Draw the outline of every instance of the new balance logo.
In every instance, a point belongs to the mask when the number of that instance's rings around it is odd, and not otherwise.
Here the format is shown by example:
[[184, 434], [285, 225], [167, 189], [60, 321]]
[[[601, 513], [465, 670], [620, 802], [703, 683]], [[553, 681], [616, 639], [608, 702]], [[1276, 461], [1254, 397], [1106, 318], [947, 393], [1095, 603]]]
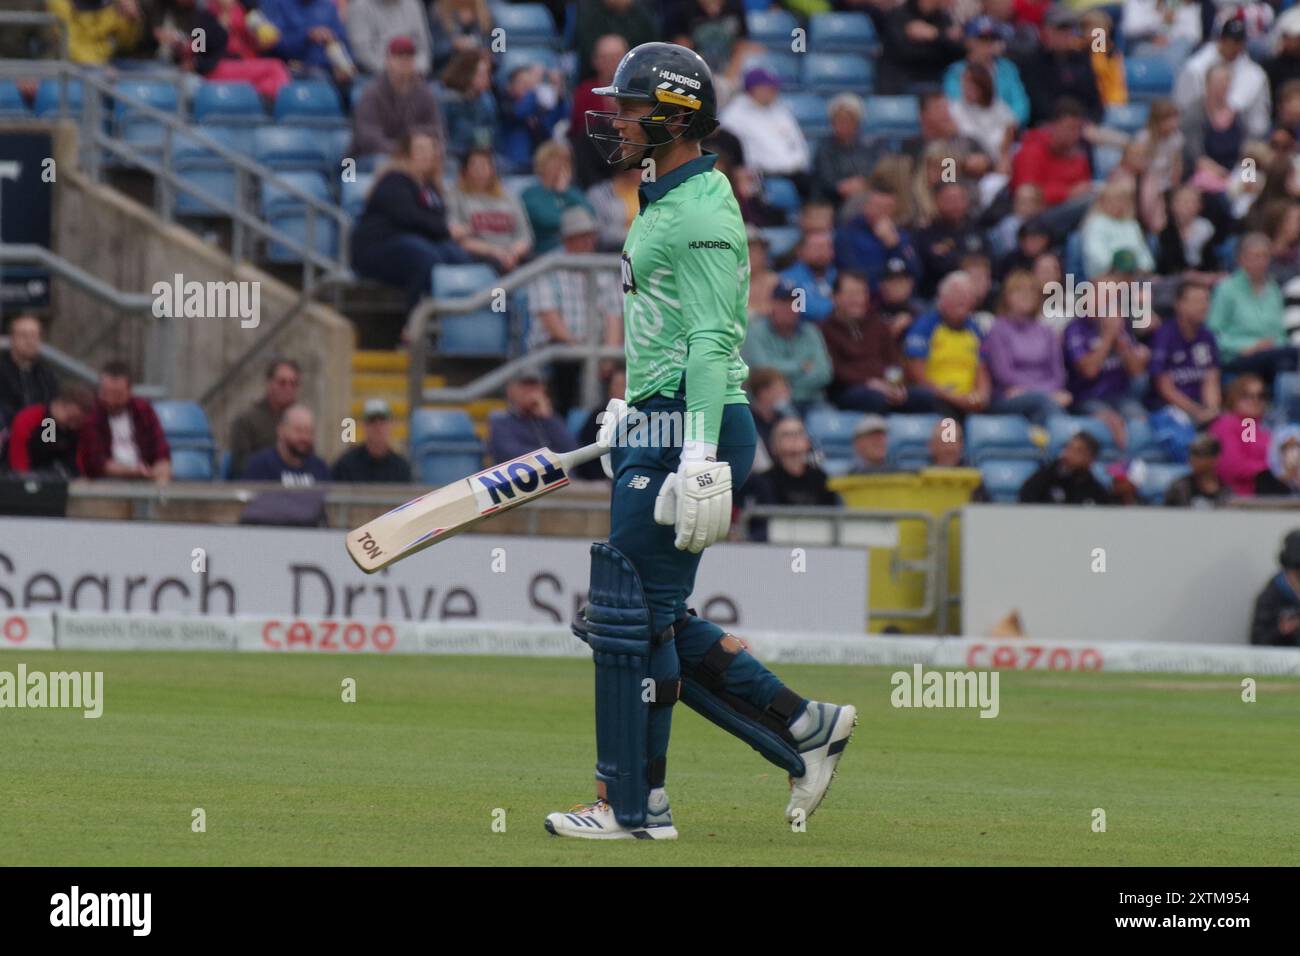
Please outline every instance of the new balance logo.
[[626, 487], [636, 490], [643, 490], [648, 487], [650, 480], [649, 476], [637, 475], [631, 479]]

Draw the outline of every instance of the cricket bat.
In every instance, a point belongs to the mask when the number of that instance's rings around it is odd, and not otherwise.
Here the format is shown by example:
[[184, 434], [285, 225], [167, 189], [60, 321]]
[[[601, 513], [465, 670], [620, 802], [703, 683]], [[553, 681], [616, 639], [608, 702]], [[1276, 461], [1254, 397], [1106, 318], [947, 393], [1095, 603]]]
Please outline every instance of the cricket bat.
[[501, 463], [413, 499], [351, 531], [346, 538], [347, 551], [358, 568], [369, 574], [455, 535], [490, 517], [546, 495], [568, 485], [573, 468], [600, 457], [607, 449], [595, 443], [569, 452], [558, 453], [542, 448], [515, 459]]

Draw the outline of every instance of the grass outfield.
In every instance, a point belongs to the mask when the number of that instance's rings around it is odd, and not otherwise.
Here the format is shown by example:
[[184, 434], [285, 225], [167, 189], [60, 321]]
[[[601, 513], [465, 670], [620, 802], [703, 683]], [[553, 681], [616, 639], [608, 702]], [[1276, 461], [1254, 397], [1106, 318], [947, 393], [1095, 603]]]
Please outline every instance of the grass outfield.
[[[544, 814], [590, 798], [593, 745], [591, 663], [582, 660], [186, 653], [10, 652], [0, 656], [0, 670], [103, 670], [106, 708], [98, 721], [69, 710], [0, 710], [0, 863], [24, 865], [562, 865], [605, 864], [1176, 865], [1293, 864], [1300, 855], [1300, 682], [1262, 679], [1256, 704], [1243, 703], [1235, 679], [1139, 675], [1003, 673], [1000, 716], [981, 720], [974, 711], [893, 709], [889, 703], [891, 668], [787, 666], [778, 671], [803, 694], [858, 705], [862, 718], [827, 801], [800, 834], [782, 821], [787, 785], [781, 772], [683, 706], [677, 708], [668, 784], [681, 837], [676, 843], [572, 841], [549, 837], [541, 827]], [[341, 681], [356, 678], [358, 703], [341, 702]], [[207, 833], [191, 833], [191, 810], [206, 811]], [[1091, 831], [1095, 807], [1107, 811], [1107, 833]], [[492, 832], [494, 808], [506, 810], [506, 832]]]

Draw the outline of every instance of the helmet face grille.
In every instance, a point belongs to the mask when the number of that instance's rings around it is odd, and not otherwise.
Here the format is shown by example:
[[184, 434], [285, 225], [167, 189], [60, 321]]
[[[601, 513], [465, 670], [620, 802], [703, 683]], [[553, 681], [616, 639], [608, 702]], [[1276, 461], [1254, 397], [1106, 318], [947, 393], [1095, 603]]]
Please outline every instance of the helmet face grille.
[[[588, 110], [585, 115], [587, 136], [608, 164], [627, 168], [649, 151], [677, 140], [694, 126], [696, 116], [677, 110], [670, 111], [664, 110], [652, 111], [643, 117], [635, 118], [616, 112]], [[627, 139], [620, 130], [616, 120], [625, 125], [635, 123], [645, 132], [646, 142]]]

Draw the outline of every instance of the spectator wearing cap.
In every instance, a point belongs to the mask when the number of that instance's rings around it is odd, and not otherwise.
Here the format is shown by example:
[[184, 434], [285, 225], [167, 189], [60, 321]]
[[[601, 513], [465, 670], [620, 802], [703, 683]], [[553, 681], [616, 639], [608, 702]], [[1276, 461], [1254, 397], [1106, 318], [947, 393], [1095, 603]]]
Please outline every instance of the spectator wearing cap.
[[525, 189], [521, 198], [528, 213], [534, 236], [534, 250], [539, 256], [561, 245], [560, 225], [563, 213], [571, 207], [582, 206], [589, 214], [591, 210], [583, 193], [573, 182], [572, 150], [565, 141], [549, 140], [537, 148], [533, 161], [537, 182]]
[[148, 479], [160, 485], [169, 483], [172, 471], [170, 448], [157, 415], [149, 401], [132, 394], [129, 369], [123, 361], [114, 360], [105, 365], [100, 374], [94, 410], [87, 418], [78, 450], [81, 473], [90, 478]]
[[378, 75], [385, 70], [387, 56], [392, 52], [394, 40], [401, 38], [411, 42], [414, 71], [419, 77], [429, 75], [432, 66], [431, 43], [426, 13], [419, 0], [349, 0], [346, 9], [347, 33], [357, 66], [362, 73]]
[[1267, 470], [1259, 472], [1255, 479], [1255, 492], [1257, 496], [1282, 497], [1300, 497], [1300, 424], [1287, 424], [1281, 426], [1273, 433], [1269, 446]]
[[1017, 64], [1023, 85], [1030, 99], [1030, 124], [1040, 124], [1054, 119], [1057, 102], [1064, 97], [1079, 102], [1083, 117], [1095, 124], [1103, 119], [1103, 106], [1089, 51], [1090, 47], [1081, 33], [1078, 14], [1064, 5], [1056, 4], [1047, 12], [1041, 32], [1042, 47], [1021, 59]]
[[912, 412], [929, 411], [929, 398], [913, 394], [904, 384], [902, 354], [892, 329], [878, 311], [872, 310], [868, 281], [861, 272], [846, 270], [838, 273], [834, 289], [834, 309], [831, 316], [819, 327], [832, 362], [831, 399], [838, 407], [866, 412], [886, 413], [894, 410]]
[[1268, 408], [1265, 384], [1259, 376], [1247, 373], [1234, 378], [1226, 389], [1225, 410], [1206, 430], [1220, 441], [1221, 453], [1218, 475], [1234, 494], [1248, 496], [1254, 495], [1256, 478], [1260, 472], [1268, 470], [1268, 455], [1272, 432], [1262, 424]]
[[272, 54], [288, 62], [299, 62], [313, 72], [332, 76], [339, 82], [350, 80], [345, 69], [332, 60], [330, 51], [338, 45], [351, 60], [348, 38], [336, 4], [331, 0], [260, 0], [258, 7], [260, 14], [276, 28], [279, 34], [278, 42], [270, 49]]
[[365, 424], [363, 443], [343, 453], [336, 461], [331, 470], [331, 479], [336, 482], [367, 483], [408, 483], [412, 480], [410, 463], [392, 448], [392, 414], [388, 403], [383, 398], [370, 398], [363, 405], [363, 415]]
[[504, 187], [497, 171], [495, 157], [491, 149], [475, 148], [466, 153], [460, 163], [460, 175], [456, 183], [448, 189], [447, 199], [449, 218], [465, 227], [466, 235], [460, 242], [467, 251], [488, 261], [504, 273], [513, 270], [531, 253], [533, 237], [527, 213], [518, 197]]
[[944, 182], [939, 185], [935, 192], [936, 215], [930, 223], [916, 234], [915, 243], [922, 267], [922, 276], [919, 289], [922, 298], [932, 298], [941, 279], [957, 270], [963, 257], [969, 254], [986, 250], [983, 232], [977, 226], [970, 208], [970, 195], [965, 186], [956, 182]]
[[983, 411], [990, 399], [991, 387], [988, 370], [981, 357], [982, 334], [971, 316], [977, 304], [975, 283], [966, 272], [956, 271], [946, 276], [939, 285], [934, 309], [917, 319], [905, 337], [903, 348], [908, 382], [914, 389], [933, 398], [939, 411], [957, 418]]
[[1265, 586], [1255, 598], [1250, 629], [1250, 641], [1252, 645], [1300, 647], [1300, 531], [1292, 531], [1285, 537], [1279, 558], [1280, 570]]
[[1132, 183], [1123, 181], [1109, 181], [1102, 186], [1082, 224], [1081, 235], [1085, 268], [1089, 276], [1099, 277], [1114, 260], [1117, 253], [1125, 250], [1134, 257], [1137, 273], [1150, 273], [1154, 267], [1154, 260], [1146, 237], [1136, 217], [1136, 193]]
[[1066, 388], [1066, 377], [1060, 337], [1052, 328], [1041, 321], [1042, 292], [1030, 272], [1016, 271], [1007, 276], [1002, 288], [999, 315], [983, 342], [983, 357], [988, 368], [994, 396], [988, 413], [1023, 415], [1036, 424], [1043, 425], [1052, 417], [1064, 415], [1073, 398]]
[[1192, 441], [1188, 449], [1190, 472], [1172, 482], [1165, 492], [1163, 504], [1170, 507], [1213, 508], [1227, 502], [1232, 495], [1218, 475], [1220, 442], [1209, 434], [1200, 434]]
[[506, 387], [506, 408], [489, 415], [488, 456], [493, 463], [499, 463], [517, 458], [543, 447], [559, 452], [568, 451], [576, 447], [575, 441], [561, 417], [557, 415], [548, 393], [544, 376], [537, 371], [529, 370], [518, 374]]
[[[25, 406], [16, 412], [9, 424], [4, 462], [10, 471], [18, 475], [47, 475], [68, 479], [82, 474], [78, 453], [85, 420], [94, 412], [94, 395], [88, 387], [79, 383], [69, 383], [55, 390], [48, 399]], [[53, 422], [53, 429], [46, 428], [49, 422]]]
[[1238, 16], [1224, 21], [1217, 31], [1215, 41], [1205, 45], [1187, 59], [1177, 78], [1173, 98], [1185, 117], [1205, 115], [1207, 76], [1214, 67], [1222, 65], [1228, 69], [1226, 105], [1242, 119], [1246, 138], [1267, 138], [1272, 118], [1272, 102], [1267, 73], [1246, 54], [1246, 21]]
[[1056, 232], [1062, 235], [1071, 230], [1084, 213], [1093, 188], [1091, 168], [1083, 143], [1085, 120], [1083, 109], [1077, 101], [1067, 99], [1058, 103], [1051, 123], [1026, 131], [1012, 162], [1011, 189], [1015, 191], [1025, 184], [1038, 185], [1046, 207], [1068, 207], [1072, 215], [1063, 218]]
[[858, 475], [886, 473], [894, 470], [888, 460], [887, 420], [881, 415], [873, 413], [867, 413], [855, 424], [852, 434], [852, 444], [855, 458], [849, 473]]
[[1043, 465], [1026, 479], [1019, 492], [1019, 501], [1023, 503], [1056, 504], [1085, 504], [1102, 505], [1114, 503], [1111, 494], [1092, 471], [1101, 448], [1095, 436], [1085, 431], [1079, 431], [1065, 443], [1056, 459]]
[[495, 142], [498, 114], [496, 100], [492, 90], [492, 56], [485, 50], [475, 50], [456, 53], [443, 69], [440, 78], [443, 94], [442, 105], [446, 128], [448, 153], [460, 157], [472, 148], [492, 148]]
[[260, 481], [277, 482], [286, 487], [308, 487], [330, 480], [329, 466], [314, 452], [315, 417], [313, 413], [306, 405], [294, 404], [285, 409], [277, 426], [275, 444], [256, 453], [249, 459], [241, 477], [245, 481]]
[[1221, 412], [1221, 397], [1218, 347], [1213, 334], [1205, 325], [1210, 299], [1209, 289], [1201, 284], [1185, 281], [1180, 284], [1175, 303], [1175, 321], [1165, 321], [1153, 335], [1150, 343], [1151, 355], [1148, 371], [1151, 383], [1152, 427], [1176, 462], [1182, 460], [1195, 429], [1210, 424]]
[[824, 228], [803, 233], [797, 247], [795, 262], [780, 273], [782, 279], [789, 280], [801, 294], [801, 318], [819, 323], [825, 320], [832, 310], [832, 291], [835, 277], [833, 232]]
[[876, 290], [876, 312], [889, 327], [894, 338], [900, 340], [916, 318], [926, 310], [923, 302], [913, 294], [915, 289], [915, 279], [905, 262], [899, 257], [887, 259]]
[[832, 98], [827, 107], [831, 133], [818, 144], [813, 164], [812, 195], [819, 199], [830, 201], [837, 206], [858, 196], [866, 190], [869, 178], [881, 155], [881, 148], [869, 145], [863, 139], [863, 126], [865, 107], [861, 98], [852, 92], [843, 92]]
[[752, 324], [742, 350], [744, 359], [751, 367], [773, 368], [781, 372], [789, 384], [794, 403], [805, 408], [824, 399], [825, 389], [832, 379], [832, 366], [823, 337], [812, 323], [801, 321], [803, 316], [799, 310], [803, 291], [790, 278], [783, 278], [775, 287], [770, 317]]
[[643, 171], [641, 167], [634, 165], [628, 168], [620, 170], [589, 187], [585, 193], [588, 203], [594, 212], [599, 226], [598, 248], [602, 251], [621, 252], [633, 219], [639, 212], [639, 190]]
[[840, 271], [850, 269], [864, 272], [873, 286], [880, 281], [886, 261], [894, 258], [901, 259], [917, 277], [921, 272], [920, 261], [908, 231], [900, 227], [897, 221], [898, 200], [887, 181], [873, 176], [861, 211], [836, 229], [834, 244], [836, 269]]
[[1284, 317], [1284, 304], [1279, 284], [1268, 275], [1273, 247], [1268, 237], [1261, 233], [1250, 233], [1242, 238], [1238, 247], [1238, 269], [1215, 287], [1208, 322], [1222, 355], [1224, 372], [1231, 374], [1249, 372], [1260, 376], [1270, 385], [1277, 372], [1296, 369], [1297, 349], [1287, 344]]
[[0, 433], [20, 410], [30, 405], [47, 404], [58, 391], [58, 383], [50, 367], [40, 356], [42, 329], [39, 319], [29, 314], [18, 314], [8, 326], [9, 349], [0, 355]]
[[[531, 319], [528, 348], [531, 352], [550, 344], [583, 345], [591, 341], [591, 322], [601, 322], [599, 341], [604, 345], [618, 346], [622, 344], [622, 299], [617, 271], [601, 272], [595, 274], [595, 301], [588, 290], [589, 272], [562, 267], [548, 271], [529, 287], [528, 296]], [[564, 252], [575, 255], [595, 252], [597, 243], [597, 226], [595, 218], [584, 206], [572, 206], [563, 212], [560, 229]], [[577, 362], [557, 363], [551, 372], [555, 387], [555, 401], [562, 415], [578, 403], [582, 364]]]
[[390, 155], [403, 137], [418, 133], [424, 133], [441, 138], [441, 124], [437, 102], [431, 90], [421, 81], [416, 58], [417, 47], [408, 35], [398, 35], [388, 41], [382, 74], [367, 84], [354, 111], [354, 128], [350, 151], [352, 156]]
[[536, 147], [550, 139], [554, 127], [569, 112], [562, 93], [566, 82], [558, 68], [547, 69], [538, 63], [526, 63], [515, 67], [509, 75], [501, 107], [500, 139], [497, 148], [510, 171], [518, 173], [526, 172]]
[[950, 101], [957, 102], [963, 99], [962, 79], [969, 65], [978, 65], [989, 73], [993, 81], [993, 99], [1004, 103], [1011, 113], [1017, 126], [1027, 126], [1030, 118], [1030, 102], [1016, 65], [1003, 55], [1010, 30], [991, 16], [979, 15], [966, 22], [964, 30], [966, 57], [950, 65], [944, 73], [943, 82], [945, 93]]
[[733, 98], [722, 110], [719, 116], [720, 126], [740, 139], [748, 167], [762, 174], [788, 177], [794, 180], [802, 195], [808, 195], [810, 181], [811, 153], [801, 127], [791, 111], [780, 99], [780, 78], [764, 67], [753, 67], [744, 74], [744, 93]]
[[941, 82], [946, 68], [965, 54], [962, 28], [950, 12], [951, 0], [904, 0], [886, 15], [878, 80], [878, 92], [886, 94], [903, 94], [923, 85], [936, 85]]

